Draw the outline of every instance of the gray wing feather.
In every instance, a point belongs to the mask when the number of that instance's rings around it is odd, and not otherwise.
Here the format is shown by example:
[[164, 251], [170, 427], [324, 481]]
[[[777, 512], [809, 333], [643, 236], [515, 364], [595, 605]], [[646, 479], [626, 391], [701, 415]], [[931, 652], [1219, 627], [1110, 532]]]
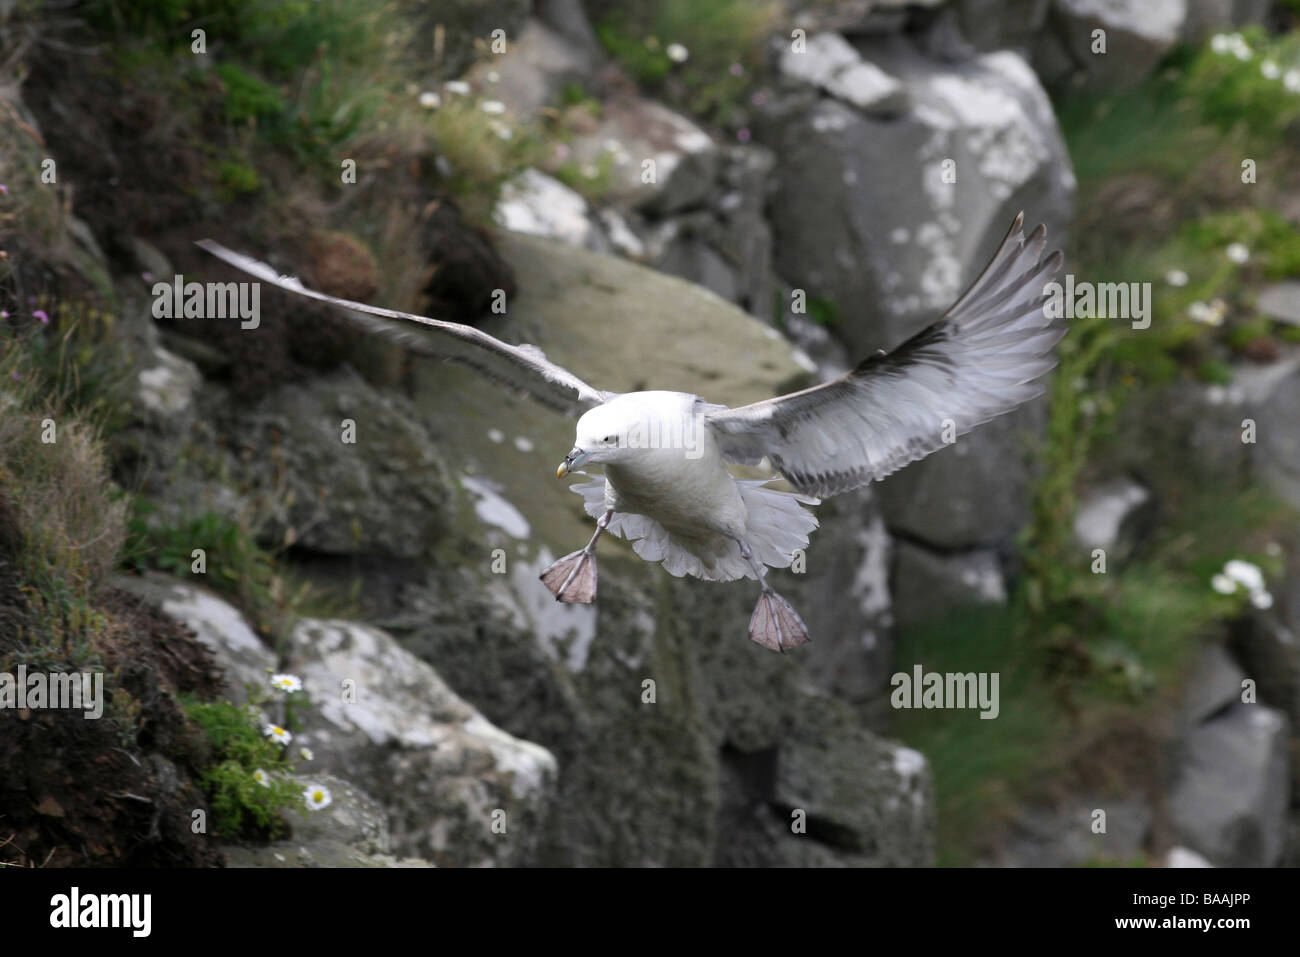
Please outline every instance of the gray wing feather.
[[[544, 404], [570, 414], [601, 404], [614, 394], [593, 388], [565, 369], [549, 361], [540, 349], [530, 344], [510, 345], [470, 326], [336, 298], [306, 287], [296, 278], [282, 275], [267, 264], [232, 251], [211, 240], [196, 240], [196, 245], [234, 267], [258, 279], [299, 295], [341, 307], [353, 322], [370, 332], [399, 343], [422, 355], [461, 363], [507, 386], [520, 389]], [[393, 320], [419, 324], [426, 333]]]
[[733, 409], [709, 412], [705, 416], [727, 459], [753, 465], [765, 457], [801, 492], [822, 496], [836, 495], [875, 481], [944, 446], [945, 431], [960, 435], [1044, 392], [1040, 378], [1056, 365], [1051, 349], [1066, 332], [1064, 320], [1046, 316], [1044, 285], [1063, 263], [1059, 251], [1043, 258], [1047, 230], [1041, 225], [1025, 239], [1022, 212], [985, 270], [941, 319], [909, 339], [894, 352], [870, 357], [844, 376], [817, 387]]

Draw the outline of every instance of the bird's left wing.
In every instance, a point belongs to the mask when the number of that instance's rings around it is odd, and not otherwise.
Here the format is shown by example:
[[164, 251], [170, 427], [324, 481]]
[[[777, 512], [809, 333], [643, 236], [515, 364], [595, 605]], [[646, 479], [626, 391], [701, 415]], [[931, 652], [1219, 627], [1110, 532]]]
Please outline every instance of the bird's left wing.
[[1062, 261], [1059, 251], [1043, 258], [1046, 230], [1041, 225], [1025, 239], [1021, 213], [986, 269], [940, 320], [915, 335], [892, 353], [870, 357], [844, 376], [815, 388], [733, 409], [710, 410], [704, 416], [727, 459], [752, 465], [766, 457], [799, 491], [824, 497], [842, 493], [882, 478], [937, 449], [985, 421], [1009, 411], [1044, 391], [1037, 380], [1056, 364], [1050, 350], [1065, 333], [1064, 324], [1045, 315], [1045, 278], [1059, 269]]
[[[595, 389], [562, 367], [549, 361], [540, 348], [528, 344], [510, 345], [470, 326], [341, 299], [307, 288], [297, 278], [281, 275], [267, 264], [230, 250], [213, 241], [204, 239], [195, 244], [234, 267], [258, 279], [299, 295], [341, 307], [352, 321], [370, 332], [398, 342], [420, 354], [461, 363], [505, 385], [522, 390], [542, 403], [566, 413], [580, 412], [603, 403], [614, 394]], [[416, 323], [430, 331], [426, 334], [417, 334], [415, 328], [392, 320]]]

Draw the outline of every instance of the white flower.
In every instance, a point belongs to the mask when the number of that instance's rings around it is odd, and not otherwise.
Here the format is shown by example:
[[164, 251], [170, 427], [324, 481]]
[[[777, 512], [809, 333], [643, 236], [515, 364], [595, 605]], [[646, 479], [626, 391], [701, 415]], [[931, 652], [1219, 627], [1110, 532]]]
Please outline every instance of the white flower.
[[1239, 264], [1245, 263], [1250, 258], [1250, 251], [1245, 245], [1239, 242], [1235, 242], [1226, 247], [1226, 256], [1233, 262]]
[[1265, 546], [1265, 552], [1271, 557], [1280, 557], [1283, 552], [1282, 545], [1275, 541], [1270, 541]]
[[498, 71], [489, 71], [486, 75], [487, 82], [494, 84], [499, 82], [500, 78]]
[[611, 153], [617, 153], [623, 148], [617, 139], [611, 138], [606, 138], [602, 145], [604, 150]]
[[1185, 286], [1188, 281], [1188, 276], [1186, 272], [1180, 269], [1171, 269], [1166, 272], [1165, 277], [1167, 283], [1172, 286], [1179, 287]]
[[1300, 93], [1300, 70], [1292, 69], [1287, 71], [1283, 76], [1283, 85], [1289, 91], [1295, 93]]
[[1239, 60], [1243, 62], [1251, 58], [1252, 52], [1249, 46], [1245, 41], [1244, 37], [1239, 33], [1233, 33], [1227, 38], [1229, 51]]
[[1211, 39], [1210, 44], [1212, 51], [1218, 54], [1224, 54], [1228, 52], [1230, 48], [1230, 41], [1226, 34], [1220, 33], [1214, 35]]
[[1226, 304], [1221, 299], [1217, 299], [1208, 305], [1202, 301], [1195, 301], [1188, 308], [1188, 314], [1194, 321], [1213, 326], [1221, 326], [1226, 310]]
[[1210, 405], [1221, 405], [1226, 399], [1227, 395], [1227, 391], [1224, 386], [1217, 384], [1212, 384], [1206, 388], [1206, 398]]
[[1256, 591], [1263, 589], [1264, 585], [1263, 575], [1258, 566], [1242, 560], [1234, 559], [1225, 563], [1223, 573], [1233, 580], [1244, 586], [1249, 590]]
[[503, 140], [508, 141], [512, 139], [514, 134], [512, 129], [504, 123], [494, 120], [490, 122], [490, 127], [494, 133], [499, 138]]
[[1280, 68], [1276, 62], [1272, 60], [1264, 60], [1260, 66], [1261, 73], [1265, 78], [1270, 80], [1277, 79], [1281, 72]]
[[1212, 577], [1211, 582], [1212, 587], [1217, 593], [1226, 595], [1234, 593], [1238, 587], [1237, 583], [1227, 576], [1223, 574], [1217, 574]]
[[491, 115], [500, 115], [506, 112], [506, 106], [500, 101], [494, 100], [486, 100], [481, 103], [480, 107], [482, 111]]
[[418, 101], [420, 106], [429, 109], [437, 109], [441, 104], [441, 98], [438, 93], [431, 91], [425, 91], [419, 94]]
[[669, 59], [677, 63], [685, 62], [689, 57], [689, 51], [685, 46], [679, 43], [670, 43], [666, 48], [665, 52]]
[[320, 810], [332, 804], [332, 796], [327, 788], [317, 785], [312, 785], [303, 790], [303, 798], [309, 810]]
[[447, 92], [462, 95], [468, 95], [471, 90], [470, 86], [467, 82], [461, 81], [449, 81], [444, 84], [444, 87]]
[[596, 179], [599, 175], [599, 170], [594, 164], [584, 164], [580, 166], [579, 171], [584, 178], [591, 179]]
[[277, 743], [284, 745], [288, 745], [292, 739], [292, 734], [284, 728], [276, 725], [269, 724], [264, 726], [263, 733]]
[[306, 761], [310, 761], [314, 759], [314, 754], [308, 747], [301, 748], [299, 753], [302, 759]]
[[264, 787], [270, 788], [270, 779], [268, 774], [262, 769], [256, 769], [253, 773], [253, 779], [259, 784]]
[[1250, 600], [1253, 607], [1260, 610], [1266, 610], [1272, 607], [1273, 603], [1273, 598], [1271, 594], [1264, 590], [1258, 590], [1251, 593]]
[[272, 688], [289, 693], [293, 693], [302, 690], [302, 682], [300, 678], [294, 675], [288, 674], [277, 674], [272, 676], [271, 681]]

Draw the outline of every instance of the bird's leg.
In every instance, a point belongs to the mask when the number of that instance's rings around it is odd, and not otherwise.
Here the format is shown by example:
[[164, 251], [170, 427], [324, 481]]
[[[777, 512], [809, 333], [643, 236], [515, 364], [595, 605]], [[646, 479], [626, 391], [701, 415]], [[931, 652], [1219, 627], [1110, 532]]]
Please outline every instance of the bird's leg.
[[608, 509], [597, 522], [596, 531], [586, 547], [556, 560], [539, 576], [558, 601], [572, 603], [589, 603], [595, 600], [597, 588], [597, 570], [595, 547], [599, 538], [609, 525], [614, 513], [614, 509]]
[[754, 570], [761, 587], [760, 595], [749, 624], [749, 637], [764, 648], [782, 652], [811, 641], [807, 629], [800, 615], [788, 601], [774, 591], [766, 580], [766, 569], [755, 559], [749, 546], [743, 539], [739, 539], [741, 554]]

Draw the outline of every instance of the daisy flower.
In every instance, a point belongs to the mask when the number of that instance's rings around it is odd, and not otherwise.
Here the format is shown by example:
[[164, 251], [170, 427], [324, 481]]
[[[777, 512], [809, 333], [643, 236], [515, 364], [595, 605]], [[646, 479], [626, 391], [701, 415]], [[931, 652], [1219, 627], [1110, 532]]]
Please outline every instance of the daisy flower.
[[665, 52], [669, 59], [676, 63], [681, 63], [686, 61], [689, 57], [689, 51], [685, 46], [679, 43], [672, 43], [667, 46]]
[[271, 681], [271, 688], [289, 693], [293, 693], [302, 690], [302, 682], [300, 678], [291, 674], [277, 674], [272, 676]]
[[263, 733], [277, 743], [284, 745], [288, 745], [292, 739], [292, 735], [286, 728], [271, 724], [266, 724], [263, 729]]
[[255, 781], [262, 786], [269, 788], [270, 786], [270, 778], [266, 771], [259, 768], [254, 771], [252, 776]]
[[1186, 272], [1180, 269], [1171, 269], [1166, 272], [1165, 277], [1167, 283], [1172, 286], [1179, 287], [1185, 286], [1188, 281], [1188, 276]]
[[303, 790], [303, 798], [309, 810], [321, 810], [329, 806], [332, 802], [332, 796], [327, 788], [317, 785], [312, 785]]
[[1245, 263], [1249, 259], [1250, 255], [1249, 249], [1243, 244], [1239, 242], [1234, 242], [1227, 247], [1225, 252], [1230, 261], [1239, 264]]

